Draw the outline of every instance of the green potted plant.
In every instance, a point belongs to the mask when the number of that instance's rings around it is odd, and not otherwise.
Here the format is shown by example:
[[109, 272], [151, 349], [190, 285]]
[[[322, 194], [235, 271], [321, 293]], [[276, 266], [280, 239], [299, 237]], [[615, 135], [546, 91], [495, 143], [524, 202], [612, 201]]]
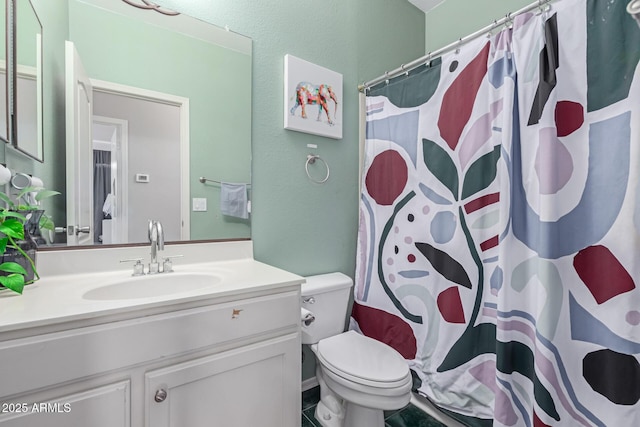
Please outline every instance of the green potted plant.
[[59, 194], [59, 192], [40, 188], [29, 187], [22, 190], [16, 197], [17, 203], [13, 201], [11, 197], [3, 192], [0, 192], [0, 200], [5, 201], [5, 206], [0, 208], [0, 285], [17, 293], [21, 294], [25, 285], [33, 282], [39, 278], [35, 263], [37, 245], [31, 234], [35, 229], [44, 228], [53, 228], [53, 223], [49, 217], [43, 214], [40, 206], [28, 203], [23, 205], [19, 202], [28, 194], [37, 203], [46, 198]]

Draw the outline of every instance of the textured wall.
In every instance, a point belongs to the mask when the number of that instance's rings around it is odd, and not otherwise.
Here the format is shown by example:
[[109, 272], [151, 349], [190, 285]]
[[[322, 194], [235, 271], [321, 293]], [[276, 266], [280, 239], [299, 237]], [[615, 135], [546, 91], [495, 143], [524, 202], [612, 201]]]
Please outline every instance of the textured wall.
[[[253, 38], [253, 103], [252, 110], [253, 202], [252, 233], [256, 259], [304, 275], [340, 271], [352, 276], [354, 271], [358, 208], [358, 98], [357, 85], [424, 54], [424, 14], [405, 0], [326, 0], [319, 2], [304, 0], [255, 1], [245, 0], [191, 0], [164, 0], [159, 3], [221, 26], [228, 25], [230, 29]], [[343, 118], [343, 140], [333, 140], [283, 129], [283, 59], [285, 54], [290, 54], [343, 74], [344, 83]], [[331, 177], [325, 185], [313, 184], [306, 176], [304, 167], [308, 150], [307, 144], [318, 144], [317, 152], [331, 167]]]
[[514, 12], [533, 2], [533, 0], [447, 0], [426, 14], [426, 45], [427, 51], [433, 51], [472, 33], [504, 17], [507, 13]]

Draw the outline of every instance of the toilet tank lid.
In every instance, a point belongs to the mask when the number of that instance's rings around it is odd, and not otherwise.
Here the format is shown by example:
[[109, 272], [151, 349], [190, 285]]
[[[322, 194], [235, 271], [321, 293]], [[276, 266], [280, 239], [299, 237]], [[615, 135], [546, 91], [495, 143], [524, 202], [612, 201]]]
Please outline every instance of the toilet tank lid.
[[342, 273], [336, 272], [335, 273], [331, 273], [309, 276], [305, 277], [306, 283], [301, 284], [301, 293], [303, 296], [332, 291], [338, 289], [351, 287], [353, 283], [351, 278]]

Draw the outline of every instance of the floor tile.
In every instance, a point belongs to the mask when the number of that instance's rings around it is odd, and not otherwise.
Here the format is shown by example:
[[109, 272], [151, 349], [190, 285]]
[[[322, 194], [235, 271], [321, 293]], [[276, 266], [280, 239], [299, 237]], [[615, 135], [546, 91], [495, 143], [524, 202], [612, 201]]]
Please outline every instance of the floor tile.
[[316, 427], [314, 423], [311, 421], [302, 413], [301, 416], [302, 418], [301, 423], [301, 427]]
[[386, 419], [386, 425], [389, 427], [446, 427], [446, 426], [412, 405], [410, 405]]
[[315, 415], [315, 405], [303, 411], [303, 415], [307, 417], [312, 423], [312, 425], [317, 427], [321, 427], [321, 424], [316, 420]]
[[314, 388], [307, 390], [302, 393], [302, 409], [303, 411], [308, 408], [317, 404], [320, 399], [320, 390], [318, 386], [314, 387]]

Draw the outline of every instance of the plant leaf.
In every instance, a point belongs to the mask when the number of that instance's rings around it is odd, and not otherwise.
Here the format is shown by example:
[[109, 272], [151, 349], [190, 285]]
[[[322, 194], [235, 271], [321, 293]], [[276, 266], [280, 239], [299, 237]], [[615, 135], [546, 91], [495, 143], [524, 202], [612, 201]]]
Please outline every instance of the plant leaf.
[[13, 262], [5, 262], [0, 264], [0, 271], [4, 271], [10, 273], [15, 273], [25, 275], [27, 274], [27, 271], [20, 264]]
[[42, 215], [39, 222], [39, 228], [42, 230], [49, 230], [53, 231], [55, 228], [55, 224], [51, 217], [47, 215]]
[[15, 203], [13, 202], [9, 196], [2, 192], [0, 192], [0, 200], [4, 201], [7, 205], [9, 209], [11, 209], [15, 207]]
[[38, 191], [35, 197], [35, 201], [40, 201], [47, 198], [57, 195], [61, 194], [60, 192], [52, 190], [43, 190], [45, 189]]
[[0, 218], [10, 218], [8, 217], [20, 219], [18, 220], [22, 221], [26, 221], [26, 217], [22, 214], [15, 211], [3, 210], [1, 211], [0, 212]]
[[427, 139], [423, 139], [423, 154], [424, 162], [427, 167], [436, 178], [450, 190], [455, 200], [458, 201], [458, 193], [459, 181], [457, 168], [451, 158], [444, 149], [434, 142]]
[[7, 276], [0, 276], [0, 284], [13, 291], [17, 293], [22, 294], [25, 282], [24, 281], [24, 276], [19, 274], [11, 274]]
[[17, 196], [18, 200], [24, 196], [26, 194], [34, 192], [37, 192], [41, 190], [41, 188], [33, 187], [34, 186], [30, 186], [22, 189]]
[[0, 224], [0, 232], [4, 233], [7, 236], [20, 240], [24, 239], [24, 226], [22, 222], [18, 220], [13, 218], [10, 218], [1, 223]]
[[7, 238], [9, 237], [2, 237], [4, 238], [0, 238], [0, 254], [4, 254], [6, 251], [7, 244], [9, 239]]

